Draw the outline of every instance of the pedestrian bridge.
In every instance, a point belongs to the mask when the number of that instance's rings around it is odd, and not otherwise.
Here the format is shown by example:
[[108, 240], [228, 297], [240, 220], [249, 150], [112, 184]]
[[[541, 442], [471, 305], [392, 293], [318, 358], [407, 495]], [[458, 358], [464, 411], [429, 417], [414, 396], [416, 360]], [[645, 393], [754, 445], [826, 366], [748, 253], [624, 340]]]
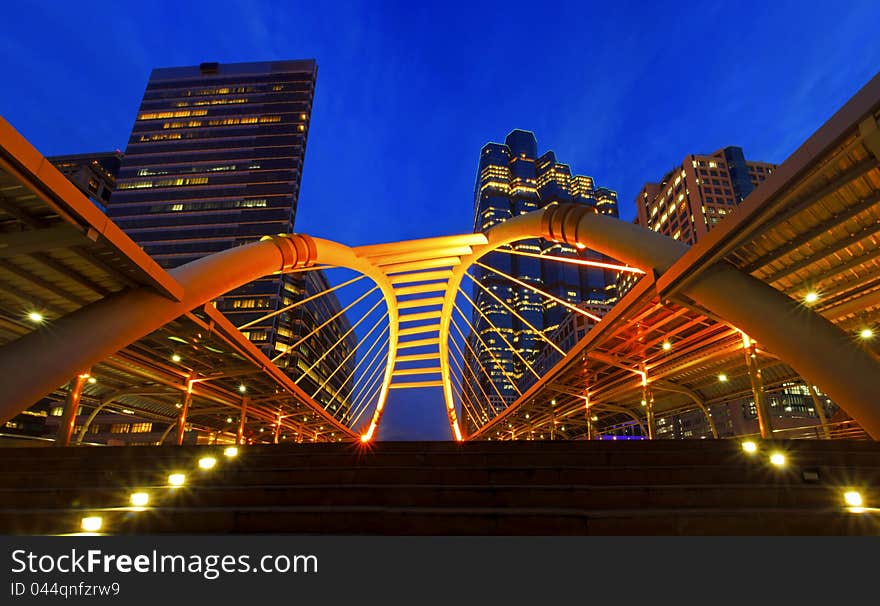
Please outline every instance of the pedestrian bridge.
[[[570, 204], [554, 204], [478, 233], [356, 247], [306, 234], [278, 234], [165, 272], [5, 122], [0, 122], [0, 296], [5, 311], [0, 319], [0, 420], [7, 421], [47, 396], [66, 401], [58, 443], [83, 440], [89, 422], [100, 410], [122, 410], [164, 422], [180, 443], [187, 427], [237, 442], [374, 441], [392, 392], [435, 387], [445, 409], [452, 439], [592, 439], [621, 419], [631, 419], [653, 438], [658, 418], [692, 408], [708, 413], [709, 404], [745, 394], [753, 395], [763, 438], [775, 436], [765, 393], [794, 379], [806, 382], [813, 397], [829, 396], [873, 439], [880, 437], [880, 368], [877, 341], [880, 277], [877, 240], [880, 229], [880, 77], [875, 77], [704, 239], [692, 248], [652, 231]], [[350, 324], [360, 337], [343, 415], [277, 367], [277, 361], [251, 343], [241, 331], [213, 307], [212, 300], [265, 274], [342, 269], [355, 276], [328, 289], [363, 288], [344, 312], [373, 305]], [[592, 328], [571, 349], [563, 349], [547, 333], [533, 332], [559, 360], [540, 370], [533, 359], [520, 360], [532, 379], [528, 387], [508, 376], [492, 352], [501, 346], [522, 357], [516, 345], [473, 304], [475, 268], [492, 272], [580, 315]], [[543, 263], [595, 264], [638, 276], [635, 286], [603, 317], [485, 264], [486, 254], [524, 254], [514, 244], [534, 237], [596, 251], [617, 261], [608, 264], [578, 257], [541, 257]], [[470, 323], [476, 312], [495, 332], [491, 348]], [[506, 378], [516, 395], [511, 401], [489, 391]], [[27, 306], [37, 301], [42, 311], [38, 319], [27, 317]], [[832, 424], [821, 418], [822, 437], [832, 437]], [[85, 402], [92, 410], [91, 419], [76, 419]], [[494, 297], [509, 314], [518, 315], [506, 300]]]

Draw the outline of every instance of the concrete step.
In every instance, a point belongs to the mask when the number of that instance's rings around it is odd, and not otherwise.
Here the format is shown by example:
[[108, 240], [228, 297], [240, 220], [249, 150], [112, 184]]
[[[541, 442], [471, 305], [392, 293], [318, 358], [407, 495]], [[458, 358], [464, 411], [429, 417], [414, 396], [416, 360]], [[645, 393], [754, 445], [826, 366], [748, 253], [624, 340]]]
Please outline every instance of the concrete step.
[[[362, 507], [269, 507], [236, 509], [203, 507], [182, 509], [166, 508], [150, 512], [108, 511], [97, 512], [104, 518], [104, 531], [116, 534], [344, 534], [421, 535], [880, 535], [880, 516], [873, 514], [856, 514], [836, 509], [701, 508], [588, 510], [572, 508], [423, 508], [366, 506]], [[58, 513], [44, 510], [23, 510], [14, 514], [15, 525], [2, 529], [7, 534], [69, 534], [71, 528], [78, 528], [81, 512]]]

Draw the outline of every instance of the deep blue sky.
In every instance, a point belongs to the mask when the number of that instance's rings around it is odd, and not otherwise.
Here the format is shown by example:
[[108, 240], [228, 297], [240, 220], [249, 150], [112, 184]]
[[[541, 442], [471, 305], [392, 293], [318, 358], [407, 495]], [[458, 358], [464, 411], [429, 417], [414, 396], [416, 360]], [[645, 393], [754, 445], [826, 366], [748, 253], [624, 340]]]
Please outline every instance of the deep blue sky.
[[[780, 163], [880, 69], [880, 2], [869, 0], [834, 2], [552, 2], [445, 3], [386, 2], [341, 3], [307, 2], [43, 2], [6, 2], [0, 44], [0, 66], [5, 73], [0, 113], [45, 155], [124, 148], [151, 68], [217, 62], [316, 58], [319, 68], [296, 230], [354, 245], [470, 231], [474, 177], [479, 148], [489, 140], [500, 141], [513, 127], [535, 131], [541, 152], [552, 148], [573, 170], [619, 192], [623, 218], [634, 216], [633, 198], [645, 181], [657, 179], [688, 153], [706, 153], [726, 145], [741, 145], [749, 158]], [[449, 438], [439, 390], [423, 397], [392, 399], [386, 417], [385, 437]]]

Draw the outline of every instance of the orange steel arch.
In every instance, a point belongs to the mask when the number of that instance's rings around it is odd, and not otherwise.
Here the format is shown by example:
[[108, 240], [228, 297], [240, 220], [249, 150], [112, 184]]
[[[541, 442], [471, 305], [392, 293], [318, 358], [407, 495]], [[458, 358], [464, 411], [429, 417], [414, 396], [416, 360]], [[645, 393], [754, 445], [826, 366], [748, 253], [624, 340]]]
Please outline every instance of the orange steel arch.
[[[319, 262], [359, 271], [373, 280], [380, 289], [387, 306], [390, 320], [389, 359], [372, 424], [372, 430], [378, 422], [387, 396], [397, 339], [397, 307], [390, 281], [376, 266], [361, 258], [349, 247], [330, 241], [299, 234], [266, 236], [260, 241], [205, 257], [168, 271], [184, 289], [180, 301], [172, 300], [147, 287], [129, 290], [107, 297], [28, 334], [0, 349], [0, 376], [16, 377], [16, 381], [3, 381], [4, 388], [0, 393], [0, 419], [9, 419], [46, 395], [84, 368], [89, 367], [187, 312], [241, 286], [265, 275], [310, 267]], [[355, 438], [353, 431], [325, 412], [323, 408], [302, 392], [298, 395], [340, 430]]]
[[[696, 276], [683, 289], [681, 294], [693, 300], [720, 318], [753, 337], [786, 362], [797, 372], [816, 384], [858, 422], [873, 439], [880, 438], [880, 363], [831, 322], [760, 280], [723, 261]], [[518, 240], [539, 237], [581, 248], [589, 248], [646, 272], [664, 273], [690, 249], [687, 245], [651, 230], [598, 213], [591, 208], [573, 204], [554, 204], [539, 210], [510, 219], [486, 231], [487, 244], [474, 246], [472, 255], [461, 257], [461, 263], [454, 267], [443, 304], [441, 342], [444, 394], [453, 432], [457, 431], [450, 382], [448, 331], [456, 293], [468, 268], [483, 255]]]
[[[185, 290], [179, 302], [146, 287], [115, 294], [85, 307], [0, 348], [0, 376], [7, 378], [0, 394], [0, 421], [11, 418], [81, 371], [181, 315], [233, 289], [268, 274], [309, 267], [319, 263], [355, 270], [371, 278], [382, 291], [389, 313], [389, 347], [383, 383], [369, 427], [360, 439], [370, 441], [380, 422], [390, 387], [422, 386], [418, 383], [393, 384], [394, 368], [398, 361], [400, 308], [440, 305], [440, 311], [405, 315], [406, 319], [439, 318], [439, 381], [425, 382], [442, 387], [450, 426], [455, 439], [462, 440], [452, 394], [448, 339], [455, 297], [467, 269], [482, 256], [516, 240], [539, 237], [597, 251], [639, 269], [663, 274], [689, 249], [686, 245], [650, 230], [603, 215], [578, 204], [553, 205], [509, 220], [483, 233], [353, 248], [300, 234], [281, 235], [199, 259], [169, 272]], [[757, 279], [722, 261], [690, 280], [681, 293], [725, 321], [752, 336], [828, 394], [875, 439], [880, 438], [880, 363], [828, 320]], [[443, 291], [443, 296], [417, 301], [398, 301], [403, 294]], [[303, 392], [300, 397], [328, 417], [328, 421], [354, 437], [352, 430], [340, 424]], [[425, 286], [396, 288], [394, 284], [418, 282]]]

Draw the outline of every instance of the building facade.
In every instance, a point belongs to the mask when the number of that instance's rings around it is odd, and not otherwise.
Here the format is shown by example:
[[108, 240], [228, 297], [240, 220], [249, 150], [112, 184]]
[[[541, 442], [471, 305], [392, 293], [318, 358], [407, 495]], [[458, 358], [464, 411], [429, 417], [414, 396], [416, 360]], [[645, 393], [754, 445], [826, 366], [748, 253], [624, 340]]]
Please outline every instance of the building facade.
[[76, 154], [50, 157], [46, 158], [99, 208], [105, 212], [107, 205], [116, 186], [116, 178], [120, 169], [124, 154], [119, 150], [111, 152]]
[[[108, 211], [109, 217], [162, 266], [170, 269], [207, 255], [259, 240], [264, 235], [293, 232], [318, 65], [312, 60], [230, 64], [204, 63], [198, 66], [153, 69], [137, 114]], [[263, 277], [216, 300], [217, 307], [238, 327], [259, 320], [244, 330], [249, 339], [297, 380], [304, 373], [326, 376], [341, 365], [355, 344], [346, 338], [324, 357], [329, 344], [313, 343], [323, 338], [318, 334], [301, 343], [311, 331], [311, 320], [332, 318], [340, 305], [332, 294], [296, 309], [263, 319], [267, 314], [292, 304], [326, 286], [325, 276], [293, 273]], [[345, 391], [331, 382], [316, 397], [328, 405]], [[348, 328], [344, 315], [331, 322], [324, 335], [343, 335]], [[346, 402], [334, 401], [334, 411], [345, 417]], [[331, 314], [325, 306], [337, 307]], [[339, 371], [340, 380], [349, 373]]]
[[773, 172], [777, 165], [763, 162], [746, 160], [742, 148], [730, 146], [708, 155], [689, 155], [681, 164], [670, 171], [657, 183], [646, 183], [636, 199], [638, 224], [689, 244], [694, 244], [728, 214], [735, 211], [739, 204], [762, 182]]
[[[607, 260], [598, 253], [540, 239], [529, 239], [510, 244], [509, 252], [492, 252], [480, 261], [491, 269], [473, 267], [472, 313], [471, 322], [474, 329], [469, 336], [466, 360], [465, 396], [488, 403], [492, 415], [504, 409], [524, 386], [534, 380], [535, 362], [541, 356], [545, 343], [537, 333], [550, 334], [564, 324], [571, 313], [566, 307], [510, 280], [503, 273], [572, 305], [584, 304], [606, 308], [616, 300], [616, 272], [544, 259], [540, 257], [575, 257], [600, 261]], [[590, 176], [573, 174], [569, 166], [559, 162], [552, 150], [538, 155], [536, 138], [532, 132], [514, 129], [502, 143], [488, 143], [481, 149], [474, 193], [474, 232], [485, 231], [507, 219], [557, 203], [570, 202], [594, 208], [601, 213], [618, 217], [617, 194], [612, 190], [597, 186]], [[474, 423], [465, 415], [465, 426], [472, 428]]]

